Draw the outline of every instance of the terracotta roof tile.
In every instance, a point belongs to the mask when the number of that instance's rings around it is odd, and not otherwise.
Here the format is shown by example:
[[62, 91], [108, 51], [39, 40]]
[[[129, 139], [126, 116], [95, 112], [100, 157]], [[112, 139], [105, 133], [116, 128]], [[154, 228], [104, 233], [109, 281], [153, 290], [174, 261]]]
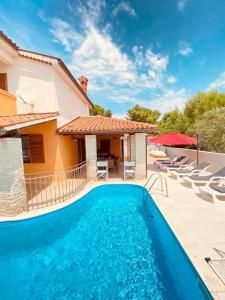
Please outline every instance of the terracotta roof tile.
[[4, 31], [0, 31], [0, 38], [4, 39], [6, 43], [7, 43], [13, 48], [16, 50], [18, 50], [19, 47], [17, 46], [15, 42], [14, 42], [6, 36], [3, 32]]
[[37, 58], [33, 56], [28, 55], [23, 53], [18, 53], [19, 56], [33, 60], [39, 62], [51, 65], [52, 63], [50, 61], [42, 59]]
[[91, 116], [87, 117], [80, 117], [66, 124], [58, 129], [59, 134], [80, 134], [109, 133], [122, 133], [145, 132], [151, 132], [158, 127], [153, 124], [132, 121], [100, 116]]
[[52, 113], [38, 113], [24, 114], [20, 114], [9, 116], [0, 116], [0, 128], [6, 128], [7, 130], [7, 127], [15, 125], [33, 121], [38, 120], [40, 120], [57, 116], [60, 114], [58, 112], [54, 112]]

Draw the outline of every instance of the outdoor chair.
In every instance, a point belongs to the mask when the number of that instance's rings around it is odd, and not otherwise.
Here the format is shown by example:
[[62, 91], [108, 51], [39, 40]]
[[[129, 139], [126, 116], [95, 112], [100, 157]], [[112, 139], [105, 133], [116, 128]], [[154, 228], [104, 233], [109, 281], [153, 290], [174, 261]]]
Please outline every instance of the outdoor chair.
[[136, 166], [135, 161], [124, 161], [124, 172], [123, 176], [124, 180], [129, 179], [127, 178], [131, 178], [135, 179], [135, 168]]
[[224, 273], [225, 267], [225, 252], [222, 250], [213, 247], [213, 249], [219, 256], [214, 258], [206, 257], [205, 258], [206, 263], [210, 266], [217, 276], [225, 286], [225, 271]]
[[214, 182], [220, 180], [221, 178], [225, 178], [225, 167], [222, 168], [212, 174], [203, 176], [194, 175], [188, 176], [183, 177], [183, 183], [187, 184], [188, 186], [193, 187], [194, 185], [199, 186], [210, 185]]
[[203, 162], [199, 164], [199, 165], [195, 167], [187, 166], [187, 168], [179, 170], [170, 170], [169, 175], [174, 178], [178, 179], [182, 179], [182, 177], [186, 176], [190, 176], [199, 174], [204, 171], [205, 171], [209, 168], [210, 164], [211, 163]]
[[173, 164], [178, 164], [182, 162], [185, 158], [185, 157], [184, 155], [180, 155], [182, 156], [178, 156], [173, 162], [168, 162], [164, 161], [160, 163], [161, 162], [157, 163], [158, 168], [163, 169], [167, 166]]
[[212, 179], [210, 183], [210, 181], [204, 186], [199, 187], [199, 192], [204, 195], [211, 196], [214, 202], [217, 202], [217, 200], [221, 200], [224, 201], [225, 199], [225, 178], [224, 176], [220, 178], [218, 176], [216, 180], [220, 182], [215, 186], [210, 186], [211, 183], [212, 185]]
[[194, 164], [195, 160], [194, 160], [190, 158], [183, 158], [185, 159], [181, 159], [183, 160], [178, 162], [173, 163], [165, 164], [160, 165], [160, 169], [166, 171], [169, 169], [179, 169], [179, 168], [181, 169], [183, 165], [183, 167], [190, 166]]
[[197, 161], [191, 158], [190, 158], [185, 161], [178, 164], [179, 163], [170, 164], [165, 166], [164, 169], [165, 170], [168, 172], [171, 170], [178, 170], [185, 169], [187, 167], [192, 167], [196, 162]]
[[173, 156], [161, 159], [158, 159], [154, 160], [154, 164], [157, 165], [160, 163], [164, 162], [167, 163], [171, 163], [175, 162], [175, 160], [180, 156], [174, 155]]
[[162, 168], [168, 166], [166, 165], [181, 163], [185, 158], [185, 156], [181, 155], [183, 156], [179, 156], [175, 158], [172, 162], [170, 160], [169, 162], [167, 161], [158, 162], [156, 165], [161, 169]]
[[104, 179], [108, 180], [108, 161], [97, 161], [96, 168], [96, 179]]

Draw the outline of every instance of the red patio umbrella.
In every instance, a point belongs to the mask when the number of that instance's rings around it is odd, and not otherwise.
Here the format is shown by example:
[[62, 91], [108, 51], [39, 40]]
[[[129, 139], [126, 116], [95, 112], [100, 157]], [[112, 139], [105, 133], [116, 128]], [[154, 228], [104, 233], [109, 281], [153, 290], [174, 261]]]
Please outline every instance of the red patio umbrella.
[[159, 135], [148, 139], [151, 143], [155, 143], [163, 145], [170, 145], [168, 146], [175, 145], [188, 145], [197, 144], [197, 138], [182, 134], [178, 133], [170, 133], [161, 135]]
[[179, 145], [190, 145], [197, 144], [197, 166], [199, 163], [199, 153], [198, 138], [193, 137], [186, 135], [178, 133], [170, 133], [166, 134], [160, 135], [150, 138], [149, 139], [150, 142], [153, 143], [164, 145], [172, 146]]

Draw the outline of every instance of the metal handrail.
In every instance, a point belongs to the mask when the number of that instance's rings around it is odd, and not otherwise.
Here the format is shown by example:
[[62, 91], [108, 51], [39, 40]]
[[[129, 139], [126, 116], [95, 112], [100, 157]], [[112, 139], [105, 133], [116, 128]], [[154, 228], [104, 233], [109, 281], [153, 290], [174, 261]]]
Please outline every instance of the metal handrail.
[[[167, 181], [165, 177], [158, 173], [152, 173], [149, 177], [145, 184], [145, 186], [148, 192], [150, 191], [158, 180], [160, 180], [161, 187], [161, 191], [165, 190], [164, 189], [164, 186], [165, 186], [166, 197], [168, 197], [168, 188]], [[147, 186], [150, 181], [153, 177], [156, 177], [153, 181], [149, 188], [147, 188]], [[163, 184], [164, 182], [164, 185]]]
[[88, 181], [87, 170], [87, 162], [83, 162], [75, 166], [73, 166], [68, 168], [50, 172], [43, 172], [35, 173], [25, 174], [25, 181], [27, 196], [27, 210], [34, 209], [62, 202], [71, 197], [81, 190]]

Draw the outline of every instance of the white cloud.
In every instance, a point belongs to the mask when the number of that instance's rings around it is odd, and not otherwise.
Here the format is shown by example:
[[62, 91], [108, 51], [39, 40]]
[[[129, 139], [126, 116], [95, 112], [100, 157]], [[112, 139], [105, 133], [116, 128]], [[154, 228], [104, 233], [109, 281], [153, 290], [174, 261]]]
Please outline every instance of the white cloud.
[[56, 19], [56, 18], [52, 20], [52, 28], [50, 31], [53, 35], [55, 37], [55, 41], [59, 42], [60, 43], [64, 46], [65, 50], [71, 53], [76, 46], [76, 45], [81, 42], [82, 38], [82, 36], [76, 31], [66, 22], [60, 19]]
[[88, 26], [92, 26], [94, 24], [96, 25], [101, 20], [103, 9], [104, 11], [105, 5], [106, 5], [105, 0], [86, 0], [81, 4], [75, 5], [75, 14], [77, 17], [81, 17], [85, 27], [86, 26], [88, 29]]
[[110, 37], [99, 32], [97, 28], [92, 27], [87, 33], [82, 42], [73, 52], [73, 58], [71, 66], [72, 70], [77, 73], [80, 72], [84, 74], [96, 83], [111, 81], [111, 83], [125, 84], [130, 82], [134, 82], [135, 78], [135, 68], [132, 62], [125, 53], [122, 52], [112, 41]]
[[183, 56], [188, 56], [192, 54], [193, 52], [193, 48], [192, 50], [191, 44], [184, 41], [179, 41], [178, 46], [178, 53]]
[[161, 111], [159, 112], [163, 113], [168, 112], [174, 110], [176, 106], [178, 109], [183, 110], [185, 105], [185, 103], [189, 95], [188, 94], [187, 90], [184, 88], [178, 90], [170, 89], [165, 88], [160, 96], [152, 100], [147, 102], [143, 102], [143, 105], [152, 109], [156, 109]]
[[96, 9], [93, 13], [93, 0], [89, 0], [85, 2], [85, 6], [79, 5], [75, 14], [80, 15], [80, 28], [74, 28], [68, 23], [60, 19], [51, 19], [51, 32], [54, 36], [54, 40], [61, 44], [65, 49], [71, 53], [71, 60], [69, 68], [78, 78], [81, 74], [87, 76], [89, 80], [88, 87], [89, 92], [99, 97], [103, 97], [108, 101], [121, 104], [127, 103], [131, 104], [143, 102], [163, 112], [176, 105], [181, 107], [187, 92], [183, 89], [176, 91], [167, 87], [168, 83], [171, 84], [177, 80], [173, 75], [167, 76], [167, 69], [169, 62], [169, 58], [167, 54], [157, 53], [150, 48], [146, 49], [142, 46], [134, 46], [130, 55], [126, 53], [112, 40], [108, 24], [101, 30], [99, 24], [102, 17], [102, 9], [105, 5], [105, 1], [99, 0], [95, 1], [96, 5]]
[[177, 3], [177, 10], [181, 12], [183, 12], [185, 8], [187, 1], [188, 0], [178, 0]]
[[177, 79], [173, 76], [168, 76], [167, 80], [168, 82], [168, 83], [172, 84], [176, 83]]
[[130, 3], [125, 1], [120, 2], [114, 9], [113, 8], [112, 14], [114, 17], [118, 15], [121, 12], [125, 12], [129, 14], [130, 16], [134, 17], [138, 16], [137, 15], [133, 7], [131, 7]]
[[150, 67], [154, 70], [157, 71], [162, 72], [160, 71], [165, 71], [167, 67], [169, 60], [168, 56], [162, 56], [162, 55], [158, 53], [156, 54], [150, 49], [149, 48], [146, 52], [146, 55], [145, 55]]
[[211, 90], [221, 88], [221, 89], [225, 88], [225, 72], [224, 72], [220, 74], [219, 77], [210, 84], [208, 89]]

